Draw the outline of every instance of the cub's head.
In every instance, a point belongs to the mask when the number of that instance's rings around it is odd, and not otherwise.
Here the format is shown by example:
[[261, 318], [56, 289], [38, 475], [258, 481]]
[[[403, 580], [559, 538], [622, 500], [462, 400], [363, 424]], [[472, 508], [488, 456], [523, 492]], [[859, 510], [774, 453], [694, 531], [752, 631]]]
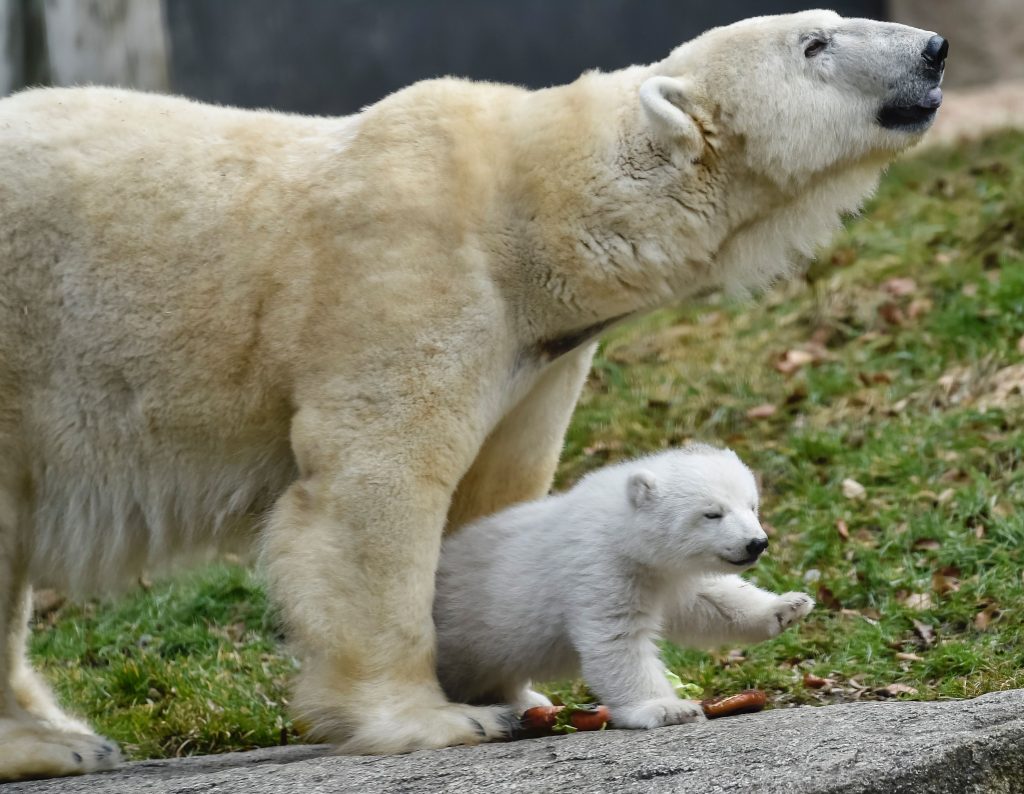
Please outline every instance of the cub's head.
[[642, 84], [640, 96], [646, 115], [659, 134], [695, 159], [726, 136], [741, 147], [750, 168], [773, 179], [800, 181], [812, 175], [870, 160], [884, 161], [917, 141], [932, 122], [943, 97], [940, 86], [948, 46], [945, 39], [931, 32], [893, 23], [843, 18], [831, 11], [815, 11], [755, 18], [712, 30], [675, 50], [667, 59], [653, 66], [654, 75]]
[[693, 445], [682, 450], [667, 452], [637, 462], [627, 481], [627, 494], [634, 513], [634, 531], [638, 556], [652, 566], [699, 571], [703, 573], [739, 572], [753, 565], [769, 544], [758, 518], [759, 499], [756, 482], [751, 472], [732, 451], [701, 445]]

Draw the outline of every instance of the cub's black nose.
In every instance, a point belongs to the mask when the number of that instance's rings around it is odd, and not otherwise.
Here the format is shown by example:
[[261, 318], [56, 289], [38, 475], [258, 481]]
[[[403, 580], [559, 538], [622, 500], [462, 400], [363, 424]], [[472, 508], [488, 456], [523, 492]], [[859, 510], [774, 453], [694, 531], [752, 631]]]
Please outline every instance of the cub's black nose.
[[949, 49], [948, 41], [938, 35], [934, 35], [929, 41], [923, 53], [923, 57], [930, 65], [936, 69], [942, 69]]
[[749, 557], [756, 558], [768, 547], [768, 539], [758, 539], [749, 542], [746, 547]]

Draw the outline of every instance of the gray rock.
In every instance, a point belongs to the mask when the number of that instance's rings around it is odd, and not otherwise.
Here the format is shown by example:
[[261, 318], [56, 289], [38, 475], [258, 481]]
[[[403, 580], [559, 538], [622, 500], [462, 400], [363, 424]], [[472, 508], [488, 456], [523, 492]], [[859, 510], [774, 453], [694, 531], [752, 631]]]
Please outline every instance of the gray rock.
[[394, 757], [336, 757], [324, 746], [275, 748], [246, 753], [130, 764], [115, 772], [80, 778], [8, 784], [2, 794], [234, 794], [281, 794], [419, 792], [605, 792], [772, 792], [880, 794], [978, 792], [1024, 792], [1024, 689], [989, 694], [973, 700], [925, 703], [881, 702], [779, 710], [645, 732], [609, 731], [416, 753]]

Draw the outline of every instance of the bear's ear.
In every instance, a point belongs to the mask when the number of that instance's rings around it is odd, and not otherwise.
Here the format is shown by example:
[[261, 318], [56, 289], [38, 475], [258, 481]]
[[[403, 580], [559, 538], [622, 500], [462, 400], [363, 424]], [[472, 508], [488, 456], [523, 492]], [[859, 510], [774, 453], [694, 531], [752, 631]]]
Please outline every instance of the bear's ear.
[[656, 76], [647, 79], [641, 86], [639, 92], [640, 100], [650, 124], [658, 137], [667, 143], [684, 149], [691, 153], [698, 153], [704, 143], [700, 128], [692, 117], [693, 105], [684, 82], [667, 76]]
[[648, 470], [640, 470], [630, 476], [627, 485], [627, 491], [630, 504], [635, 508], [640, 508], [652, 501], [656, 493], [656, 476]]

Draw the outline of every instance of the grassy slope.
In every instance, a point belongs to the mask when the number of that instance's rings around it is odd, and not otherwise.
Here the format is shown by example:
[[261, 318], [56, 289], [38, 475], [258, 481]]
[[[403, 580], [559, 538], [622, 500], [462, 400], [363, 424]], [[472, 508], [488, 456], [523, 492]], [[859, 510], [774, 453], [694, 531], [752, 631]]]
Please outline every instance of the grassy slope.
[[[770, 690], [776, 705], [882, 696], [875, 690], [897, 682], [914, 688], [920, 698], [961, 697], [1024, 684], [1024, 528], [1018, 509], [1024, 496], [1024, 474], [1017, 428], [1022, 415], [1024, 308], [1024, 134], [1009, 134], [954, 152], [933, 152], [894, 167], [863, 219], [853, 221], [804, 280], [751, 304], [722, 304], [662, 312], [614, 333], [605, 344], [571, 429], [559, 480], [563, 486], [603, 463], [694, 439], [730, 445], [764, 478], [764, 519], [775, 529], [771, 554], [750, 577], [774, 590], [809, 589], [823, 604], [800, 629], [741, 653], [706, 654], [666, 648], [666, 657], [683, 679], [698, 682], [709, 696], [753, 685]], [[278, 651], [262, 593], [250, 575], [226, 565], [109, 605], [64, 608], [35, 627], [32, 654], [68, 702], [137, 757], [218, 751], [277, 743], [293, 733], [281, 706], [293, 661]], [[814, 360], [785, 375], [775, 365], [794, 349]], [[847, 477], [864, 485], [864, 498], [847, 498], [841, 484]], [[808, 671], [833, 681], [822, 689], [809, 689], [801, 680]], [[581, 697], [578, 685], [552, 686], [554, 694]], [[751, 419], [749, 409], [769, 404], [775, 413]]]

